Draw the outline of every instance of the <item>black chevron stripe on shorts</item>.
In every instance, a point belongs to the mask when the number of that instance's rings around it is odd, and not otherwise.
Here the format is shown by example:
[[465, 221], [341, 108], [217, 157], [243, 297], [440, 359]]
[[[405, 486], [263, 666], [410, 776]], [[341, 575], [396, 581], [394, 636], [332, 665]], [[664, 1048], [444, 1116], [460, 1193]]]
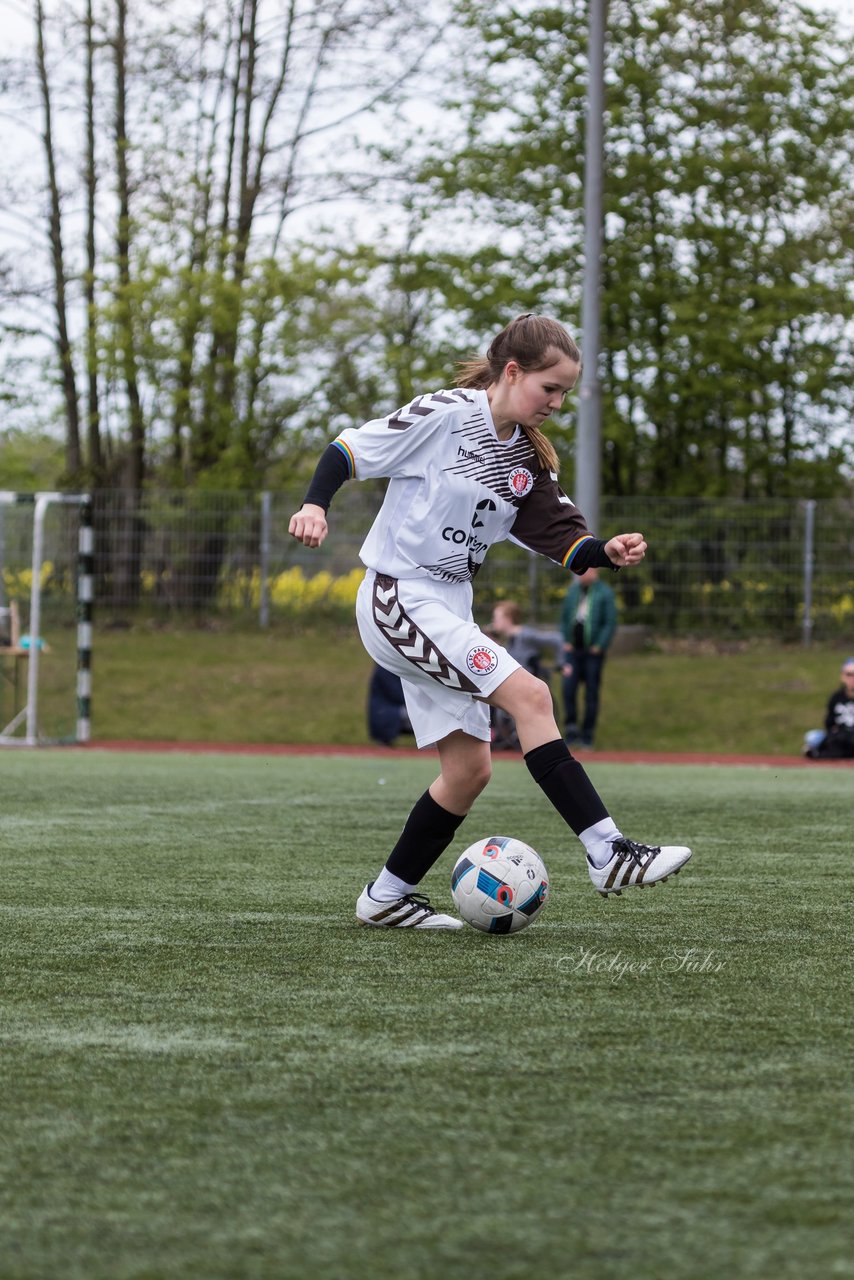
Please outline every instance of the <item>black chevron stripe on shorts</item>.
[[372, 599], [372, 612], [375, 623], [386, 639], [406, 661], [448, 688], [475, 694], [479, 693], [479, 689], [466, 674], [459, 670], [438, 650], [433, 642], [422, 632], [405, 612], [399, 601], [397, 580], [387, 575], [377, 574], [374, 581]]

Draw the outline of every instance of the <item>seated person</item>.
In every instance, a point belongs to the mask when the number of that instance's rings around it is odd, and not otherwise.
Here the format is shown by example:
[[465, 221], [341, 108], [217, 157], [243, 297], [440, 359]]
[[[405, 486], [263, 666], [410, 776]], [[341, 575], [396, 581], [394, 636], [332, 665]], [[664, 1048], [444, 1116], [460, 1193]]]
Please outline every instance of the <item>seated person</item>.
[[[563, 640], [559, 632], [538, 630], [523, 624], [521, 607], [513, 600], [499, 601], [494, 607], [492, 618], [485, 630], [495, 638], [524, 668], [548, 683], [550, 672], [548, 666], [543, 664], [542, 656], [543, 650], [551, 651], [556, 667], [562, 663], [563, 653]], [[494, 750], [520, 750], [513, 719], [505, 712], [494, 707], [492, 714], [492, 745]]]
[[805, 736], [804, 755], [814, 759], [833, 759], [854, 758], [854, 655], [842, 664], [841, 672], [842, 684], [833, 693], [828, 701], [824, 730], [809, 731]]
[[374, 741], [383, 745], [392, 746], [400, 733], [413, 733], [405, 704], [402, 683], [398, 676], [375, 664], [369, 685], [368, 708], [368, 727], [370, 736]]

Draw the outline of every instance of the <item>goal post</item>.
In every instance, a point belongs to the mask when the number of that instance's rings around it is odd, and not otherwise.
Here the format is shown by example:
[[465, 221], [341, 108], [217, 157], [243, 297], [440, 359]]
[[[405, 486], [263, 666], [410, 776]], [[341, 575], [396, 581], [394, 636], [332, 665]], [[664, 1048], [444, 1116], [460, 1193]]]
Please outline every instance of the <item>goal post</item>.
[[[86, 744], [90, 737], [94, 584], [94, 537], [91, 495], [42, 492], [29, 495], [0, 490], [0, 520], [8, 506], [31, 506], [33, 511], [31, 569], [28, 636], [20, 636], [17, 646], [0, 647], [0, 657], [15, 664], [26, 659], [26, 699], [23, 705], [15, 709], [11, 720], [0, 731], [0, 746], [34, 746], [63, 741]], [[53, 506], [78, 508], [78, 521], [74, 597], [76, 620], [76, 716], [73, 736], [69, 738], [52, 738], [41, 732], [39, 716], [40, 670], [42, 651], [42, 577], [45, 564], [45, 522], [49, 509]], [[0, 578], [3, 574], [5, 557], [2, 522], [0, 525]], [[15, 666], [15, 686], [17, 692], [17, 666]]]

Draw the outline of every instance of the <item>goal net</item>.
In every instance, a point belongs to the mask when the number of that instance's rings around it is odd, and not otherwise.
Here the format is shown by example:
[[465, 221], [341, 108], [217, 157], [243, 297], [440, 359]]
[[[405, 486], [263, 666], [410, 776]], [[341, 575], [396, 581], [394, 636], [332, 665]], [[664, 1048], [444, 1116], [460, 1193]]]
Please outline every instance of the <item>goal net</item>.
[[18, 494], [0, 491], [0, 746], [88, 742], [91, 689], [92, 594], [92, 507], [88, 496], [53, 493]]

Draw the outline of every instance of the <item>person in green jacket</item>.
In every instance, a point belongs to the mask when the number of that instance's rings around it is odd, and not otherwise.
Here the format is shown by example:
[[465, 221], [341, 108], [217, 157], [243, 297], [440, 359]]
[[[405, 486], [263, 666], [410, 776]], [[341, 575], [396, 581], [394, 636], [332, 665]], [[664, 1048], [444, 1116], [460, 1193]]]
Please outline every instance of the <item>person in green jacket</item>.
[[[588, 568], [567, 590], [562, 607], [561, 630], [565, 643], [562, 687], [565, 713], [565, 741], [569, 744], [592, 750], [599, 708], [600, 689], [605, 658], [617, 628], [617, 609], [613, 590], [600, 580], [597, 568]], [[579, 684], [583, 684], [585, 692], [584, 718], [579, 731], [577, 705]]]

